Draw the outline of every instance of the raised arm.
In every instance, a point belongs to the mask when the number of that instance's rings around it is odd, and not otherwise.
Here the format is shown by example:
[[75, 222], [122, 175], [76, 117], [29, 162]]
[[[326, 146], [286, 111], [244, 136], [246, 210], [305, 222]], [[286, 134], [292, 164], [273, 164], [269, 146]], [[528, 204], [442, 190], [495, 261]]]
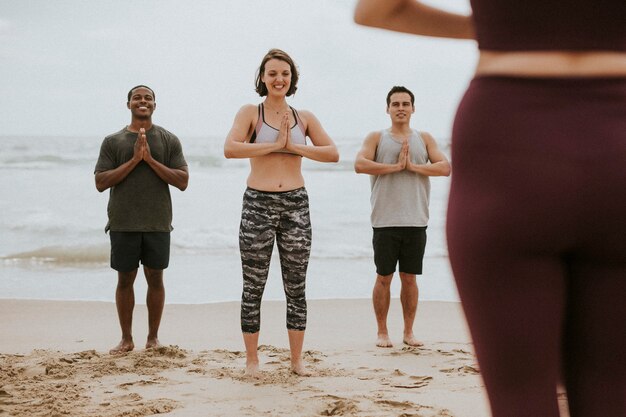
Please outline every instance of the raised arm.
[[279, 150], [282, 146], [278, 143], [249, 143], [248, 141], [254, 128], [254, 121], [257, 110], [256, 106], [252, 105], [245, 105], [240, 109], [235, 117], [233, 124], [226, 138], [224, 146], [224, 156], [227, 158], [249, 158], [266, 155], [272, 152]]
[[103, 171], [95, 172], [95, 184], [96, 188], [100, 193], [116, 185], [126, 178], [128, 175], [142, 159], [135, 160], [135, 155], [132, 159], [114, 169]]
[[475, 39], [475, 33], [473, 23], [470, 16], [447, 12], [443, 10], [429, 6], [415, 0], [359, 0], [354, 12], [354, 19], [357, 24], [391, 30], [399, 32], [428, 36], [461, 39]]
[[103, 171], [99, 171], [95, 173], [96, 188], [101, 192], [118, 184], [127, 177], [130, 172], [143, 160], [148, 164], [159, 177], [168, 184], [174, 186], [182, 191], [187, 188], [189, 176], [187, 166], [183, 166], [175, 168], [171, 168], [164, 165], [152, 157], [145, 132], [142, 128], [138, 134], [138, 138], [135, 143], [133, 157], [128, 161], [114, 169]]
[[176, 168], [170, 168], [162, 164], [156, 160], [151, 158], [149, 159], [145, 159], [146, 162], [161, 179], [167, 183], [183, 191], [187, 188], [189, 177], [188, 166], [183, 166]]
[[[133, 157], [128, 161], [113, 169], [99, 171], [95, 172], [95, 184], [96, 188], [100, 193], [116, 185], [125, 179], [143, 159], [143, 147], [138, 134], [138, 139], [135, 143]], [[102, 146], [100, 157], [108, 161], [111, 161], [109, 153], [105, 151], [105, 145]], [[108, 165], [112, 164], [110, 162], [106, 164]]]
[[434, 138], [428, 133], [424, 132], [420, 132], [425, 143], [430, 163], [426, 164], [413, 164], [409, 159], [407, 163], [407, 170], [426, 176], [449, 176], [451, 172], [451, 167], [444, 153], [439, 148]]
[[339, 159], [339, 153], [333, 141], [326, 132], [317, 118], [310, 111], [300, 111], [300, 116], [306, 126], [307, 134], [314, 146], [300, 145], [288, 142], [286, 149], [304, 157], [321, 162], [337, 162]]
[[399, 154], [398, 162], [394, 164], [387, 164], [376, 162], [375, 159], [376, 152], [381, 136], [381, 132], [371, 132], [365, 139], [361, 148], [356, 157], [354, 167], [356, 173], [359, 173], [373, 175], [383, 175], [401, 171], [406, 167], [406, 153], [404, 150], [405, 145]]

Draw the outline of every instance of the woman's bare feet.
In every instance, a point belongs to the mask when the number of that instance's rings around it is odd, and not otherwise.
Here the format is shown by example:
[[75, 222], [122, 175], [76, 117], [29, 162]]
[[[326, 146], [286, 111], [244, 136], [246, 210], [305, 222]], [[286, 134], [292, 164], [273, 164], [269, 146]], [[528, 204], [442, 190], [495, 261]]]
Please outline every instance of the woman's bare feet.
[[246, 363], [246, 367], [244, 372], [244, 376], [252, 378], [258, 378], [260, 375], [259, 365], [258, 361], [247, 361]]
[[305, 368], [303, 363], [301, 362], [303, 361], [299, 361], [299, 362], [291, 364], [291, 371], [295, 374], [301, 376], [307, 377], [312, 375], [312, 373]]
[[412, 333], [411, 334], [405, 335], [403, 341], [406, 345], [410, 346], [415, 347], [423, 346], [423, 342], [417, 340]]
[[134, 344], [132, 339], [127, 340], [123, 339], [122, 339], [118, 345], [110, 350], [109, 353], [113, 355], [121, 354], [129, 352], [133, 350], [134, 348]]
[[376, 346], [381, 347], [388, 348], [393, 347], [393, 345], [388, 335], [389, 334], [380, 334], [379, 332], [376, 344]]

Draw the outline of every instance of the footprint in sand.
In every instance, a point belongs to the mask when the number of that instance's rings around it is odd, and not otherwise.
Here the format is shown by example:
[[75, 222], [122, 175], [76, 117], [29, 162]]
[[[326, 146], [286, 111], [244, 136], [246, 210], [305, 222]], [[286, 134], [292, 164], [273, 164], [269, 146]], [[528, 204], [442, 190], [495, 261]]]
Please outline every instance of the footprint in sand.
[[[162, 382], [155, 380], [145, 380], [141, 380], [123, 383], [118, 385], [118, 387], [124, 389], [128, 389], [128, 387], [137, 386], [144, 386], [158, 384], [162, 383]], [[162, 378], [160, 378], [164, 380], [166, 379]]]
[[403, 411], [411, 410], [398, 415], [398, 417], [453, 417], [449, 410], [445, 409], [440, 409], [429, 406], [425, 406], [408, 401], [379, 400], [375, 403], [389, 410], [388, 415], [396, 415], [399, 409]]
[[410, 382], [402, 384], [394, 384], [390, 386], [397, 388], [410, 389], [421, 388], [427, 386], [434, 379], [429, 376], [410, 376], [409, 378]]
[[160, 346], [155, 348], [151, 348], [147, 349], [143, 352], [145, 356], [154, 357], [163, 356], [171, 358], [182, 359], [188, 356], [189, 352], [184, 349], [182, 349], [176, 345], [171, 345], [167, 346]]
[[386, 353], [392, 356], [399, 356], [408, 354], [421, 355], [432, 355], [434, 350], [423, 347], [417, 347], [405, 346], [401, 348], [394, 350], [390, 352]]
[[100, 404], [101, 409], [105, 409], [107, 414], [137, 417], [149, 416], [157, 414], [163, 414], [168, 413], [179, 407], [179, 403], [173, 400], [165, 399], [157, 399], [135, 404], [137, 403], [128, 404], [128, 402], [116, 403], [105, 402]]
[[449, 374], [468, 375], [476, 375], [481, 373], [476, 365], [462, 365], [464, 366], [456, 367], [452, 368], [440, 369], [440, 372]]
[[321, 416], [337, 416], [356, 415], [359, 410], [355, 402], [349, 399], [329, 395], [321, 397], [328, 401], [320, 413]]
[[129, 393], [131, 394], [127, 394], [113, 397], [112, 399], [113, 399], [119, 402], [133, 402], [140, 401], [144, 398], [142, 396], [136, 393]]

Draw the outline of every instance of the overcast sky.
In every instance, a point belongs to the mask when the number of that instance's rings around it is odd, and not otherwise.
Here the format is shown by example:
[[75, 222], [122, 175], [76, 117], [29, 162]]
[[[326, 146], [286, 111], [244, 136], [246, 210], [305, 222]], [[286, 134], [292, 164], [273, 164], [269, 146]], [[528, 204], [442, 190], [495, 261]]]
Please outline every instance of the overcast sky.
[[[454, 111], [472, 74], [477, 55], [474, 42], [425, 38], [360, 27], [352, 22], [354, 0], [112, 0], [100, 1], [0, 0], [0, 135], [72, 135], [106, 136], [130, 122], [125, 96], [131, 86], [146, 83], [156, 91], [157, 110], [153, 120], [180, 136], [225, 136], [238, 109], [244, 104], [261, 101], [254, 91], [255, 72], [264, 54], [272, 47], [282, 48], [294, 58], [301, 74], [298, 92], [289, 102], [294, 107], [314, 112], [332, 137], [359, 137], [390, 124], [385, 109], [385, 95], [392, 85], [405, 85], [417, 94], [413, 126], [443, 139], [449, 137]], [[452, 10], [466, 12], [469, 8], [467, 0], [438, 0], [437, 4]]]

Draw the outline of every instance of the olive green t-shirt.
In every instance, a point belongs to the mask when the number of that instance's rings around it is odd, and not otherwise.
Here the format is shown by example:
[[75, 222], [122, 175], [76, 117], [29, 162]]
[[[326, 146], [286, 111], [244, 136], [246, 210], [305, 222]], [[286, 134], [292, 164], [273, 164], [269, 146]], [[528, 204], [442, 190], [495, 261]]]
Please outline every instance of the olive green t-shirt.
[[[172, 230], [172, 206], [169, 185], [154, 172], [147, 163], [141, 161], [126, 178], [116, 185], [110, 188], [108, 207], [108, 222], [104, 231], [135, 232], [168, 232]], [[131, 159], [134, 153], [134, 147], [138, 134], [124, 128], [118, 132], [106, 137], [102, 143], [98, 160], [95, 169], [95, 173], [114, 169]], [[160, 126], [154, 125], [146, 132], [147, 141], [153, 158], [169, 168], [176, 169], [187, 165], [184, 157], [179, 139], [173, 134]]]

